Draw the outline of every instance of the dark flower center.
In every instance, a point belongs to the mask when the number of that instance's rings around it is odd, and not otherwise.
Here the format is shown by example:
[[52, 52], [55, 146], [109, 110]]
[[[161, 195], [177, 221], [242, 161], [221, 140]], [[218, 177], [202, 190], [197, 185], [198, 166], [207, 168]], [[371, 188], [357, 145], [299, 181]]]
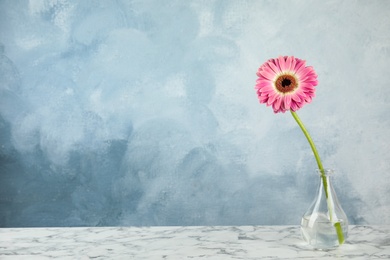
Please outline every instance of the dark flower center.
[[292, 82], [288, 79], [287, 78], [283, 79], [281, 83], [282, 87], [288, 87], [291, 83]]
[[296, 79], [291, 75], [282, 75], [278, 77], [275, 83], [276, 89], [280, 92], [284, 93], [288, 93], [294, 91], [298, 86]]

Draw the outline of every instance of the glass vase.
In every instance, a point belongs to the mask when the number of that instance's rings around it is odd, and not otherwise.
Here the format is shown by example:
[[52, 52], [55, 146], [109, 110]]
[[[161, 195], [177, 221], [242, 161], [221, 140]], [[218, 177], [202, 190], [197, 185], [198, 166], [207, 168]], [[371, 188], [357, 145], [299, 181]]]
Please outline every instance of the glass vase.
[[327, 249], [336, 247], [344, 243], [348, 235], [348, 221], [346, 215], [341, 206], [338, 200], [331, 181], [331, 177], [335, 171], [329, 169], [317, 170], [317, 174], [319, 175], [319, 183], [315, 198], [313, 202], [302, 218], [301, 223], [301, 233], [304, 240], [312, 247], [318, 249]]

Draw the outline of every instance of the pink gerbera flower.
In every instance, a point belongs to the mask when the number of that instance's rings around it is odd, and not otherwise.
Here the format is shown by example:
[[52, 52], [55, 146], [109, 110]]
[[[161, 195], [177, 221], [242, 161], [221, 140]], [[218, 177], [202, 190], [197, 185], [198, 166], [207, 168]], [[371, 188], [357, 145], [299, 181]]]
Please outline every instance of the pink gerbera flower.
[[275, 113], [289, 111], [287, 110], [298, 111], [305, 103], [310, 103], [315, 94], [315, 87], [318, 83], [316, 74], [313, 68], [309, 66], [305, 66], [305, 61], [291, 56], [281, 56], [278, 58], [269, 60], [262, 65], [260, 67], [256, 73], [258, 77], [255, 87], [260, 103], [264, 103], [268, 106], [272, 106]]
[[281, 56], [276, 59], [271, 59], [261, 65], [257, 72], [258, 77], [255, 87], [260, 103], [264, 103], [268, 106], [272, 106], [275, 113], [284, 112], [289, 110], [306, 137], [310, 145], [318, 165], [321, 175], [329, 212], [329, 219], [335, 228], [339, 243], [340, 244], [344, 243], [345, 239], [342, 228], [341, 223], [338, 219], [333, 219], [334, 205], [328, 201], [329, 197], [328, 192], [328, 184], [323, 165], [315, 145], [309, 133], [298, 116], [296, 112], [299, 109], [305, 104], [311, 102], [315, 94], [315, 88], [318, 83], [316, 73], [312, 67], [305, 66], [305, 61], [291, 56]]

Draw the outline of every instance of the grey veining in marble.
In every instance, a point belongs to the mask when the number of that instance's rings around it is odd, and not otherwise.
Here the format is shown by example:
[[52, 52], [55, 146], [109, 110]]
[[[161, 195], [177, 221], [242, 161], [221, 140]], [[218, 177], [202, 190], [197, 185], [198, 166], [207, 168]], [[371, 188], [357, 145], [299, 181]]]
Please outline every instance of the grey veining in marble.
[[320, 251], [308, 248], [300, 238], [299, 227], [295, 226], [205, 226], [203, 227], [109, 227], [73, 228], [6, 228], [0, 229], [0, 259], [298, 259], [390, 259], [390, 226], [351, 226], [347, 243], [334, 250]]

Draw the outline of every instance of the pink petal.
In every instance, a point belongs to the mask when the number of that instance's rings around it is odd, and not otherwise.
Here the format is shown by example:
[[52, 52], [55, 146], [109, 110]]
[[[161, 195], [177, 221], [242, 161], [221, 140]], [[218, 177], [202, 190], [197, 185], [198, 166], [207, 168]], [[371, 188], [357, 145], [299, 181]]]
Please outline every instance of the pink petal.
[[300, 108], [297, 103], [293, 102], [291, 105], [291, 108], [290, 109], [294, 111], [296, 111]]
[[291, 95], [285, 95], [284, 98], [284, 107], [288, 110], [290, 109], [291, 103]]
[[297, 59], [292, 56], [292, 63], [291, 64], [290, 71], [294, 71], [295, 70], [296, 62], [297, 64]]
[[312, 101], [312, 97], [309, 95], [308, 94], [305, 98], [305, 100], [308, 104], [309, 103]]
[[280, 56], [278, 59], [279, 63], [279, 67], [280, 67], [282, 71], [287, 71], [287, 66], [285, 60], [283, 56]]
[[274, 89], [271, 87], [267, 87], [269, 86], [265, 87], [262, 89], [261, 88], [261, 92], [265, 93], [266, 94], [276, 94]]
[[302, 61], [300, 65], [298, 67], [298, 64], [295, 70], [295, 74], [297, 75], [302, 72], [302, 71], [306, 69], [305, 65], [305, 61]]
[[279, 110], [281, 106], [281, 104], [282, 98], [278, 97], [273, 104], [274, 111], [275, 110]]
[[293, 103], [296, 102], [301, 102], [302, 99], [298, 96], [300, 95], [297, 95], [295, 92], [292, 96], [291, 94], [291, 97], [293, 101]]
[[301, 100], [305, 100], [306, 96], [306, 95], [302, 89], [300, 89], [294, 94], [298, 95]]
[[305, 65], [305, 60], [300, 60], [302, 59], [295, 58], [296, 62], [296, 64], [294, 68], [292, 68], [296, 71], [301, 67]]
[[260, 79], [256, 85], [258, 88], [264, 88], [262, 87], [272, 86], [272, 82], [268, 80], [262, 79], [261, 80]]
[[277, 74], [270, 66], [268, 66], [264, 68], [264, 72], [265, 71], [270, 74], [272, 75], [272, 79], [270, 80], [274, 80]]
[[266, 96], [259, 96], [259, 99], [260, 103], [267, 103], [268, 97]]
[[286, 69], [287, 71], [291, 71], [292, 63], [293, 56], [292, 58], [292, 56], [288, 56], [290, 57], [287, 57], [286, 62]]
[[279, 95], [274, 94], [270, 94], [269, 97], [268, 102], [267, 100], [267, 105], [270, 105], [275, 102], [275, 101], [278, 96]]
[[264, 70], [263, 70], [259, 72], [260, 74], [260, 75], [269, 80], [273, 80], [275, 76], [276, 75], [268, 71]]
[[305, 79], [309, 74], [310, 76], [311, 71], [309, 70], [311, 69], [305, 68], [301, 70], [296, 72], [296, 74], [301, 80]]
[[268, 63], [268, 64], [273, 71], [277, 74], [281, 73], [280, 67], [278, 67], [275, 63], [271, 62], [272, 63]]
[[305, 82], [303, 82], [300, 87], [303, 91], [308, 92], [309, 92], [313, 90], [313, 86], [312, 85]]

